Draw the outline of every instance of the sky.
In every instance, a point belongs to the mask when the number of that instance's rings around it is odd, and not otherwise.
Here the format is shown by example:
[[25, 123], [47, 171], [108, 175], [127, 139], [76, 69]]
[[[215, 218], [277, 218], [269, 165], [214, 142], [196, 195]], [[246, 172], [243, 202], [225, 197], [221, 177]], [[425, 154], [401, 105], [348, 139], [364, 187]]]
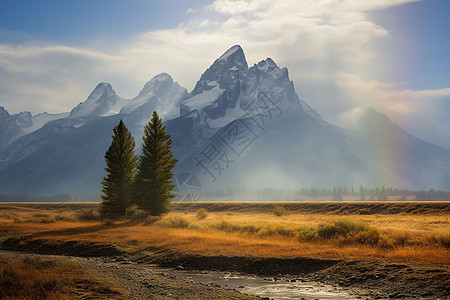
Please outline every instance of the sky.
[[136, 96], [146, 82], [159, 73], [166, 72], [190, 91], [204, 70], [232, 45], [238, 44], [243, 47], [249, 66], [270, 56], [280, 67], [287, 67], [299, 97], [314, 108], [330, 123], [351, 129], [369, 106], [384, 113], [413, 135], [450, 150], [450, 17], [450, 0], [283, 0], [200, 0], [196, 1], [102, 0], [35, 1], [29, 0], [0, 0], [0, 104], [11, 113], [30, 111], [35, 115], [44, 111], [54, 113], [69, 111], [80, 102], [84, 101], [99, 82], [109, 82], [120, 96], [130, 98]]

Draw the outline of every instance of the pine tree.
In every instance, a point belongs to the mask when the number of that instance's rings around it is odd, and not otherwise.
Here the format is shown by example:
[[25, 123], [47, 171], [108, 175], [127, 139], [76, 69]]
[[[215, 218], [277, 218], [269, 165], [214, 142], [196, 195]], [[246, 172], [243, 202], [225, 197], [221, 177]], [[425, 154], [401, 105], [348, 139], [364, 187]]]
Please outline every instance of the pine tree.
[[107, 173], [102, 182], [102, 202], [100, 205], [99, 210], [102, 215], [113, 217], [124, 215], [126, 210], [130, 203], [132, 192], [133, 179], [137, 164], [137, 157], [135, 154], [135, 142], [130, 132], [121, 119], [119, 123], [113, 130], [114, 133], [111, 144], [105, 155], [106, 166], [105, 170]]
[[172, 193], [175, 187], [172, 183], [172, 179], [174, 175], [172, 170], [175, 166], [178, 160], [173, 155], [171, 149], [172, 143], [171, 136], [165, 132], [165, 127], [155, 110], [151, 119], [144, 129], [142, 149], [143, 154], [139, 159], [135, 182], [135, 202], [143, 209], [149, 211], [151, 215], [160, 215], [169, 211], [171, 199], [175, 197]]

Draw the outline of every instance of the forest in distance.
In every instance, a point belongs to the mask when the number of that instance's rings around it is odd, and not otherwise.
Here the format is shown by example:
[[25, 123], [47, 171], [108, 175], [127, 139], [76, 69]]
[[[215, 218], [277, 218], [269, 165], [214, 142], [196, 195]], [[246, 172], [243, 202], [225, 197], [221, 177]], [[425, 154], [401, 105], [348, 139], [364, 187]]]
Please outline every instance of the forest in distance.
[[[450, 191], [444, 191], [431, 189], [427, 190], [414, 190], [390, 188], [366, 188], [362, 186], [358, 189], [341, 187], [327, 188], [303, 188], [298, 190], [269, 188], [265, 189], [227, 189], [203, 190], [201, 194], [198, 198], [193, 199], [189, 197], [184, 199], [184, 201], [213, 201], [216, 199], [222, 201], [240, 201], [238, 202], [255, 201], [450, 201]], [[100, 202], [100, 195], [95, 194], [83, 195], [75, 195], [67, 193], [59, 193], [61, 194], [49, 195], [13, 194], [0, 194], [0, 202]], [[174, 198], [174, 203], [181, 200], [178, 198]]]

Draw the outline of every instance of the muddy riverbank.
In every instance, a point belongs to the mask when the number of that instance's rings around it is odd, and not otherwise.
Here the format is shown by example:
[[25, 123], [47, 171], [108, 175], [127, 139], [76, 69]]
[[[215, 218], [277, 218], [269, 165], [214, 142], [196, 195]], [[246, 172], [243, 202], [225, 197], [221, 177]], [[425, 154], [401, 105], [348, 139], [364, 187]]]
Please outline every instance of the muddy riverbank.
[[[125, 267], [124, 276], [132, 272], [125, 268], [147, 269], [151, 266], [157, 266], [180, 272], [196, 272], [188, 274], [167, 275], [171, 272], [163, 272], [168, 278], [175, 277], [184, 282], [210, 288], [216, 287], [222, 291], [235, 292], [226, 290], [231, 287], [222, 286], [218, 283], [228, 274], [241, 278], [242, 283], [233, 288], [244, 293], [251, 293], [265, 297], [263, 289], [282, 290], [291, 289], [297, 291], [302, 288], [298, 283], [309, 283], [305, 286], [318, 285], [319, 289], [314, 290], [319, 299], [328, 299], [319, 297], [319, 292], [337, 293], [334, 298], [349, 299], [393, 299], [408, 298], [431, 299], [444, 299], [450, 297], [450, 274], [448, 266], [423, 266], [412, 264], [398, 264], [368, 261], [325, 260], [304, 258], [267, 258], [189, 255], [178, 253], [160, 248], [151, 248], [139, 253], [128, 253], [117, 248], [113, 245], [107, 245], [69, 241], [49, 244], [44, 240], [21, 238], [8, 238], [2, 242], [0, 248], [5, 250], [45, 254], [54, 254], [81, 257], [91, 257], [86, 260], [103, 270], [114, 268], [115, 264]], [[193, 274], [207, 274], [202, 272], [211, 272], [215, 274], [210, 281], [210, 285], [202, 281], [197, 282], [192, 279]], [[257, 277], [252, 281], [243, 283], [248, 275]], [[266, 294], [271, 298], [277, 295], [266, 290]], [[157, 287], [164, 291], [164, 281]], [[269, 284], [258, 286], [258, 280]], [[141, 280], [139, 284], [143, 286], [148, 285]], [[178, 298], [176, 294], [172, 293], [172, 298]], [[324, 290], [320, 290], [320, 285], [324, 285]], [[203, 299], [204, 296], [190, 299]], [[160, 295], [162, 300], [167, 296]], [[303, 298], [308, 299], [307, 294]]]

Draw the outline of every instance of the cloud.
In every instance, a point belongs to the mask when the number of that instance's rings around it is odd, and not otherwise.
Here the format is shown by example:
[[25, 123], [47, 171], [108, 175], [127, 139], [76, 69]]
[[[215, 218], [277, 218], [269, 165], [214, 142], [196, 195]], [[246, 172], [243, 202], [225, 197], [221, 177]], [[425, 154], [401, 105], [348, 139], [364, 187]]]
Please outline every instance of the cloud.
[[[448, 133], [439, 128], [449, 129], [449, 121], [441, 115], [443, 106], [449, 111], [448, 90], [426, 91], [403, 90], [391, 84], [367, 79], [374, 73], [374, 60], [377, 56], [373, 46], [376, 42], [389, 36], [389, 32], [368, 18], [367, 12], [418, 1], [414, 0], [389, 0], [367, 1], [339, 0], [288, 0], [280, 2], [269, 0], [216, 0], [202, 10], [197, 8], [191, 20], [174, 28], [145, 32], [125, 42], [116, 41], [110, 48], [107, 44], [100, 49], [89, 47], [73, 47], [51, 44], [30, 44], [19, 46], [0, 45], [0, 103], [13, 113], [27, 109], [36, 113], [46, 110], [52, 112], [67, 111], [86, 98], [95, 85], [101, 81], [109, 81], [120, 95], [130, 98], [137, 94], [147, 80], [161, 72], [168, 72], [181, 84], [191, 90], [205, 69], [231, 45], [240, 44], [246, 53], [249, 65], [271, 56], [280, 66], [286, 66], [301, 98], [321, 113], [326, 120], [343, 125], [353, 120], [368, 107], [375, 107], [396, 116], [400, 123], [413, 133], [424, 136], [432, 130], [437, 137], [435, 141], [448, 139]], [[406, 121], [410, 119], [419, 121], [423, 128]], [[185, 13], [193, 13], [194, 9], [188, 9]], [[212, 15], [222, 18], [211, 19]]]

